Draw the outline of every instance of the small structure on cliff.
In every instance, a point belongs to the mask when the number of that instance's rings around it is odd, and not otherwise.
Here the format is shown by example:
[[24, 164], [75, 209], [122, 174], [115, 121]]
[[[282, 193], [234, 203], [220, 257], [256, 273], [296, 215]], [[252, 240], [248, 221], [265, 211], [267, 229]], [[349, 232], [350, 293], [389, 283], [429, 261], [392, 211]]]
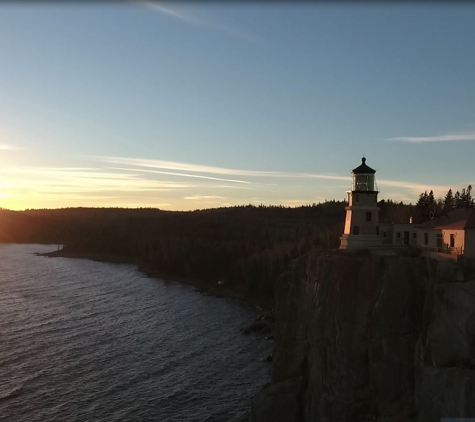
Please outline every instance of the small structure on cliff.
[[366, 160], [363, 156], [361, 165], [352, 170], [352, 183], [351, 190], [347, 191], [348, 199], [344, 232], [340, 239], [340, 249], [371, 249], [388, 248], [392, 249], [410, 246], [433, 252], [455, 255], [462, 255], [475, 257], [475, 208], [455, 209], [439, 216], [432, 215], [430, 220], [422, 224], [412, 224], [412, 219], [407, 224], [379, 223], [378, 190], [375, 178], [376, 171], [366, 164]]
[[352, 183], [351, 190], [347, 191], [348, 197], [348, 205], [346, 208], [346, 216], [344, 232], [340, 239], [341, 240], [340, 249], [356, 249], [381, 247], [383, 239], [379, 234], [379, 222], [378, 191], [375, 178], [376, 171], [366, 164], [366, 158], [362, 157], [362, 164], [351, 171], [352, 175]]
[[380, 224], [380, 232], [383, 237], [383, 245], [390, 245], [394, 247], [412, 246], [433, 252], [455, 255], [463, 255], [467, 257], [475, 257], [475, 208], [457, 208], [438, 216], [432, 214], [429, 220], [421, 224]]

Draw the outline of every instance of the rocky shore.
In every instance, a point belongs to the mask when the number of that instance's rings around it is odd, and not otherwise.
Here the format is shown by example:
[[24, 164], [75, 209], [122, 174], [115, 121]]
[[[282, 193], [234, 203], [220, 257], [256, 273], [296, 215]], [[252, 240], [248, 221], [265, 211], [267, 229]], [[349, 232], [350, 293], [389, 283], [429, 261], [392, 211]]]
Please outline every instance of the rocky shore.
[[175, 281], [193, 286], [197, 292], [218, 297], [226, 297], [241, 301], [253, 306], [257, 307], [262, 310], [270, 311], [267, 303], [260, 302], [235, 289], [229, 288], [226, 284], [219, 281], [200, 280], [181, 277], [171, 274], [167, 274], [160, 271], [152, 265], [145, 265], [138, 262], [133, 262], [130, 258], [115, 255], [91, 253], [71, 253], [60, 248], [59, 250], [41, 254], [38, 256], [51, 257], [60, 257], [82, 259], [87, 259], [99, 262], [104, 262], [122, 264], [129, 264], [136, 265], [138, 270], [149, 277]]

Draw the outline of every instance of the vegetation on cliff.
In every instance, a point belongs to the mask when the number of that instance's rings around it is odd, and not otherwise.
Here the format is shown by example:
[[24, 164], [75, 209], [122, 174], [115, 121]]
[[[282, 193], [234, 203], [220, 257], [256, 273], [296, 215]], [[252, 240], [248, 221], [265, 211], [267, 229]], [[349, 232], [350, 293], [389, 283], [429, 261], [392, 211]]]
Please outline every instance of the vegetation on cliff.
[[120, 259], [125, 262], [133, 262], [150, 272], [167, 276], [205, 282], [215, 285], [221, 280], [226, 288], [265, 306], [271, 306], [273, 295], [273, 283], [293, 259], [304, 254], [315, 246], [330, 248], [337, 247], [343, 228], [345, 202], [329, 201], [321, 204], [295, 208], [255, 206], [245, 206], [186, 212], [172, 212], [155, 209], [94, 209], [32, 210], [19, 213], [3, 210], [0, 226], [0, 241], [9, 242], [58, 243], [64, 244], [63, 254], [82, 256], [100, 259]]

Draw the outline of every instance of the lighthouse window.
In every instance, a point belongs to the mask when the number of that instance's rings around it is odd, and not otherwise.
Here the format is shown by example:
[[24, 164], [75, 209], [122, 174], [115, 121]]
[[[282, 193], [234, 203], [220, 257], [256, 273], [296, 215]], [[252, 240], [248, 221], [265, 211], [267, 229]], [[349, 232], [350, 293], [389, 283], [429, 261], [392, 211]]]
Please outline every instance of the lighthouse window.
[[355, 197], [356, 202], [359, 202], [359, 195], [356, 195], [356, 199]]
[[372, 219], [372, 213], [370, 212], [366, 212], [366, 221], [371, 221]]
[[373, 175], [365, 174], [359, 174], [354, 176], [354, 187], [356, 191], [373, 191], [374, 189], [374, 177]]
[[353, 229], [353, 233], [354, 235], [358, 235], [359, 233], [359, 226], [354, 226]]

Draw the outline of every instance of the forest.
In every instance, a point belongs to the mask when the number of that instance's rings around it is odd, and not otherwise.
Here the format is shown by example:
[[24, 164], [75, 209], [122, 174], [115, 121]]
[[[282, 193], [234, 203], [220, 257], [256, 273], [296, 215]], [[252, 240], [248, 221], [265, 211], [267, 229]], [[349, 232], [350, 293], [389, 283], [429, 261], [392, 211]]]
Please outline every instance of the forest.
[[[115, 208], [75, 208], [16, 211], [0, 210], [0, 243], [47, 243], [64, 245], [62, 254], [72, 256], [85, 256], [97, 259], [134, 263], [149, 272], [168, 277], [199, 281], [213, 285], [220, 281], [227, 289], [264, 306], [271, 306], [273, 295], [273, 284], [276, 278], [285, 271], [291, 261], [313, 248], [331, 249], [338, 247], [344, 225], [346, 201], [333, 201], [293, 208], [280, 206], [258, 206], [250, 205], [191, 211], [167, 211], [150, 208], [129, 209]], [[415, 205], [387, 200], [379, 200], [380, 222], [408, 223], [411, 216], [415, 223], [428, 219], [431, 212], [439, 214], [456, 207], [475, 206], [471, 194], [471, 185], [454, 195], [450, 189], [445, 198], [436, 200], [432, 191], [421, 193]]]
[[152, 209], [75, 208], [52, 210], [31, 210], [19, 212], [0, 210], [0, 242], [33, 243], [54, 243], [64, 245], [63, 254], [92, 257], [107, 260], [117, 260], [134, 263], [150, 271], [166, 276], [206, 282], [212, 284], [222, 281], [226, 288], [265, 306], [273, 299], [273, 282], [284, 270], [292, 259], [302, 255], [314, 247], [337, 248], [343, 228], [346, 202], [328, 201], [324, 203], [292, 208], [277, 206], [243, 206], [183, 212]]
[[444, 198], [440, 198], [436, 199], [432, 190], [428, 193], [426, 192], [420, 194], [415, 207], [417, 218], [417, 222], [421, 222], [428, 219], [431, 212], [435, 215], [441, 215], [446, 213], [455, 208], [471, 208], [475, 207], [475, 201], [472, 195], [472, 186], [468, 184], [467, 188], [463, 188], [461, 191], [457, 190], [454, 195], [452, 189], [449, 189]]

